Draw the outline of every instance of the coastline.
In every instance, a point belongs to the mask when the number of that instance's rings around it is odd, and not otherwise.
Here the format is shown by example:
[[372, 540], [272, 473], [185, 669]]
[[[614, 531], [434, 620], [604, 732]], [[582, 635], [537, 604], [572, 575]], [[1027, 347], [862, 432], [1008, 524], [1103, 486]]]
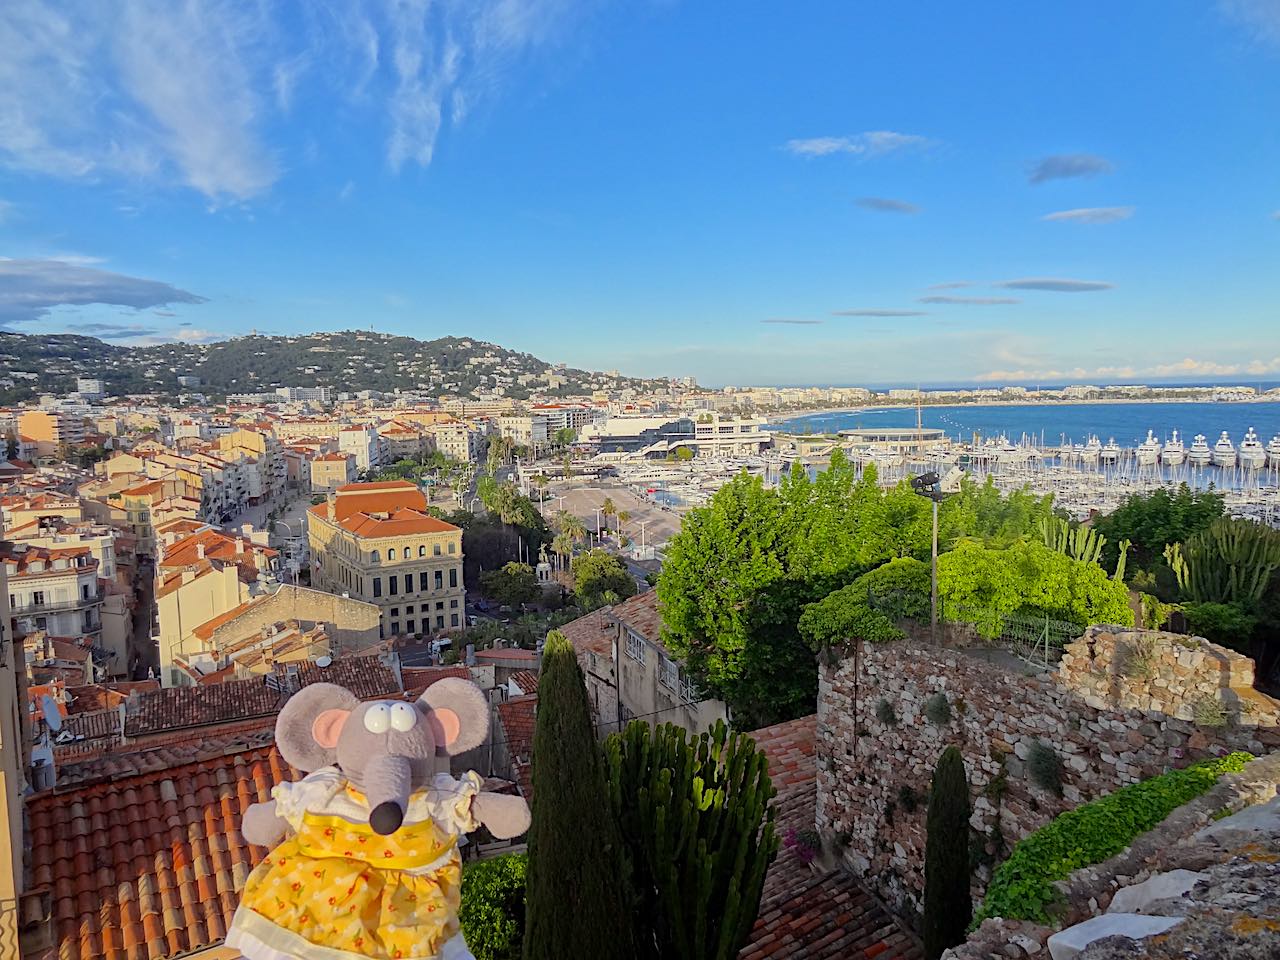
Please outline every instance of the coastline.
[[[1214, 403], [1227, 407], [1260, 403], [1280, 403], [1280, 396], [1265, 396], [1226, 401], [1216, 401], [1193, 397], [1110, 398], [1088, 399], [1031, 399], [1003, 400], [991, 399], [968, 402], [920, 402], [921, 409], [930, 408], [1044, 407], [1091, 406], [1165, 403], [1174, 404], [1197, 404]], [[804, 410], [762, 414], [771, 426], [809, 417], [834, 415], [848, 413], [869, 413], [880, 410], [916, 409], [917, 404], [913, 402], [879, 403], [878, 404], [815, 408]]]

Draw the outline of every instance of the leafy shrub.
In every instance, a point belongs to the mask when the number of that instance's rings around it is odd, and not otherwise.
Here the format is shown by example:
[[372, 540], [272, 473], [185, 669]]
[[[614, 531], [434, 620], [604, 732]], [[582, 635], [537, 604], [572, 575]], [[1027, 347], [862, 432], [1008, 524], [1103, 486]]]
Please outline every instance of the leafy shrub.
[[905, 635], [889, 618], [869, 605], [866, 591], [856, 582], [831, 593], [823, 599], [805, 606], [798, 622], [799, 632], [815, 651], [830, 648], [842, 648], [849, 640], [860, 640], [871, 643], [884, 643], [904, 639]]
[[876, 717], [881, 723], [887, 726], [897, 726], [897, 720], [896, 713], [892, 704], [885, 697], [878, 700], [875, 709]]
[[899, 557], [857, 578], [850, 586], [866, 598], [869, 606], [894, 621], [905, 619], [923, 619], [930, 614], [931, 573], [929, 564], [910, 557]]
[[924, 708], [924, 714], [931, 723], [940, 726], [947, 724], [950, 720], [952, 715], [951, 706], [944, 693], [938, 692], [927, 699]]
[[1027, 761], [1027, 770], [1033, 782], [1042, 788], [1051, 792], [1060, 797], [1062, 793], [1062, 762], [1053, 748], [1037, 739], [1031, 745]]
[[1125, 849], [1138, 836], [1156, 826], [1174, 810], [1207, 791], [1222, 774], [1239, 772], [1253, 757], [1247, 753], [1240, 752], [1206, 761], [1122, 788], [1109, 795], [1066, 812], [1019, 842], [1008, 859], [995, 872], [974, 926], [991, 917], [1050, 923], [1047, 909], [1056, 899], [1053, 883], [1066, 877], [1074, 870], [1102, 862]]
[[528, 860], [526, 854], [512, 854], [468, 863], [463, 874], [459, 919], [467, 945], [477, 960], [517, 960], [521, 955], [525, 916], [525, 892]]

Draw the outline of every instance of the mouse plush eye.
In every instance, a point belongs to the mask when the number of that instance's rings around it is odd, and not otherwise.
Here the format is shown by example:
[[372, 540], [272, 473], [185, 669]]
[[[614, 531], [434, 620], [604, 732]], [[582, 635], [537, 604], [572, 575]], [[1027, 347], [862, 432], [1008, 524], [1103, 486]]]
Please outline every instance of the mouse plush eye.
[[387, 704], [379, 703], [368, 708], [363, 717], [363, 723], [367, 731], [376, 734], [381, 734], [387, 732], [391, 724], [391, 709]]
[[417, 712], [410, 704], [399, 702], [390, 706], [390, 724], [397, 731], [406, 732], [412, 729], [417, 721]]

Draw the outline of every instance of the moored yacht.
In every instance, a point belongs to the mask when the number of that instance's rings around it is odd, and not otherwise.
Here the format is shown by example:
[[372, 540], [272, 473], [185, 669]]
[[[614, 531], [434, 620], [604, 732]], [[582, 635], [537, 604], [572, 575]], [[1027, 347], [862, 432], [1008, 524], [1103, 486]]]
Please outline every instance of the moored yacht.
[[1121, 449], [1114, 438], [1110, 438], [1107, 444], [1101, 450], [1101, 459], [1103, 463], [1114, 463], [1121, 457]]
[[1150, 429], [1146, 439], [1137, 447], [1136, 454], [1137, 463], [1142, 466], [1151, 466], [1156, 464], [1159, 459], [1161, 451], [1161, 443], [1154, 438], [1154, 432]]
[[1236, 466], [1237, 454], [1234, 445], [1230, 439], [1228, 432], [1224, 430], [1213, 448], [1213, 462], [1216, 466], [1227, 468]]
[[1208, 465], [1212, 460], [1212, 452], [1208, 445], [1204, 434], [1196, 434], [1187, 455], [1187, 460], [1190, 465], [1200, 467]]
[[1265, 465], [1267, 457], [1266, 451], [1252, 427], [1250, 427], [1239, 448], [1239, 457], [1241, 466], [1250, 470], [1260, 469]]
[[1186, 459], [1186, 453], [1184, 445], [1177, 430], [1173, 430], [1171, 439], [1164, 446], [1160, 456], [1162, 463], [1171, 466], [1181, 466]]
[[1096, 436], [1091, 436], [1083, 447], [1079, 452], [1079, 456], [1082, 463], [1093, 465], [1097, 465], [1102, 449], [1102, 445], [1100, 439]]
[[1280, 468], [1280, 434], [1276, 434], [1270, 441], [1266, 449], [1269, 464], [1273, 467]]

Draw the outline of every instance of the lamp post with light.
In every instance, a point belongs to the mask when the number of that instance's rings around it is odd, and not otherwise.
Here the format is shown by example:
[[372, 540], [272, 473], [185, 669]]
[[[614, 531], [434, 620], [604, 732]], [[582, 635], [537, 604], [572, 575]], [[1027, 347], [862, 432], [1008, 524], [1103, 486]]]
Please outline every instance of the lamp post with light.
[[911, 485], [914, 492], [929, 499], [932, 504], [931, 577], [931, 642], [937, 644], [938, 594], [937, 562], [938, 554], [938, 516], [939, 504], [946, 495], [943, 489], [944, 481], [937, 472], [930, 471], [910, 478]]

